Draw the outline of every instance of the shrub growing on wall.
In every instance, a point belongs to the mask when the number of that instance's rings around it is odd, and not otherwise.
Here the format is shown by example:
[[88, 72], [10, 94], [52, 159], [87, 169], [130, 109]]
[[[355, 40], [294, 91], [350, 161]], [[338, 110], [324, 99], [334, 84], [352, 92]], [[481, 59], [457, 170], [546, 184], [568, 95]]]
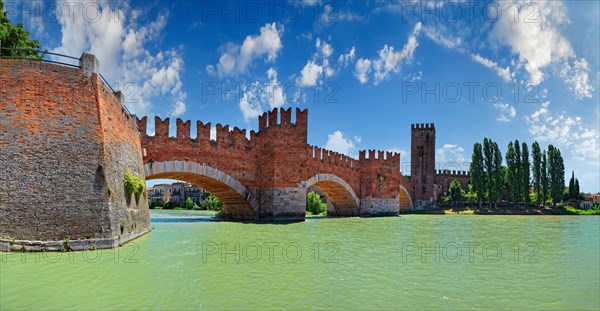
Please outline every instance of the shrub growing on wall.
[[132, 194], [134, 194], [137, 202], [139, 202], [142, 196], [145, 189], [145, 185], [143, 181], [138, 177], [132, 174], [130, 170], [126, 169], [125, 171], [124, 184], [125, 191], [128, 198], [130, 198]]

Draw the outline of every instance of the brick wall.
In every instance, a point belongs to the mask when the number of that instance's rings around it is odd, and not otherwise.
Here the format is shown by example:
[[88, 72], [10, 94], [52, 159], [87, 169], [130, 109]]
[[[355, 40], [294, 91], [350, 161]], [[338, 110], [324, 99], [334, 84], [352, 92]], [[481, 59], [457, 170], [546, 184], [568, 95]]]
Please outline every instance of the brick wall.
[[[128, 167], [143, 178], [141, 151], [136, 124], [131, 120], [127, 121], [119, 101], [102, 83], [97, 75], [85, 76], [80, 69], [31, 61], [1, 59], [0, 64], [0, 239], [33, 240], [91, 239], [116, 238], [121, 233], [119, 224], [123, 221], [126, 232], [134, 235], [149, 230], [149, 220], [145, 198], [134, 207], [125, 203], [123, 191], [123, 168]], [[129, 208], [137, 209], [137, 215], [124, 215]]]
[[110, 226], [113, 236], [148, 230], [150, 226], [150, 219], [147, 201], [147, 194], [144, 190], [143, 196], [138, 202], [134, 196], [128, 197], [125, 192], [123, 181], [126, 169], [143, 180], [144, 174], [141, 145], [139, 131], [137, 127], [136, 118], [128, 113], [122, 103], [123, 98], [116, 96], [97, 77], [93, 80], [97, 84], [98, 102], [101, 119], [104, 149], [104, 168], [107, 184], [110, 194], [109, 208]]

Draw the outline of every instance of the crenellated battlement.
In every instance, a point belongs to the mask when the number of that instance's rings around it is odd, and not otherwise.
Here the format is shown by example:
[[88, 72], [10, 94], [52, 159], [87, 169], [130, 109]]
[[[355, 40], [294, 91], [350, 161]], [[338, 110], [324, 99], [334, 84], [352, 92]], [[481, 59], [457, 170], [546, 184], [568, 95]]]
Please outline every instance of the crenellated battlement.
[[262, 132], [271, 127], [277, 127], [294, 126], [306, 129], [308, 121], [308, 110], [306, 109], [302, 110], [296, 107], [296, 118], [295, 122], [292, 122], [292, 108], [285, 109], [275, 108], [272, 110], [264, 113], [258, 117], [259, 123], [258, 133]]
[[326, 163], [334, 165], [352, 169], [358, 171], [359, 169], [359, 161], [354, 158], [348, 156], [340, 153], [322, 148], [315, 146], [309, 146], [309, 157]]
[[362, 163], [373, 163], [395, 167], [399, 167], [401, 154], [400, 153], [369, 149], [367, 155], [367, 150], [359, 151], [359, 161]]
[[434, 123], [414, 123], [416, 124], [411, 124], [411, 128], [412, 130], [417, 129], [435, 129]]
[[[306, 131], [308, 119], [308, 110], [296, 108], [296, 117], [295, 122], [292, 122], [292, 108], [284, 109], [275, 108], [271, 111], [265, 113], [258, 117], [259, 125], [258, 133], [252, 130], [247, 136], [247, 130], [229, 126], [218, 123], [215, 127], [216, 135], [216, 141], [218, 145], [242, 144], [249, 145], [249, 142], [256, 141], [258, 136], [269, 128], [279, 128], [292, 127]], [[140, 118], [136, 117], [137, 126], [141, 134], [146, 137], [152, 137], [156, 139], [168, 139], [169, 137], [179, 139], [191, 139], [191, 120], [176, 119], [176, 133], [171, 133], [170, 128], [170, 118], [161, 119], [158, 115], [154, 118], [155, 132], [153, 136], [147, 134], [147, 116]], [[211, 141], [210, 137], [211, 133], [211, 122], [205, 123], [201, 121], [197, 121], [197, 132], [196, 139], [198, 142], [207, 141]]]
[[237, 126], [231, 129], [229, 125], [224, 125], [223, 127], [220, 123], [216, 125], [216, 140], [218, 145], [225, 146], [249, 146], [250, 141], [246, 135], [246, 130], [238, 128]]
[[[171, 139], [184, 140], [189, 140], [199, 142], [215, 142], [220, 146], [250, 146], [250, 139], [248, 138], [246, 129], [241, 129], [236, 126], [232, 129], [229, 125], [223, 125], [219, 123], [215, 126], [216, 134], [216, 141], [211, 139], [211, 122], [205, 124], [201, 121], [197, 121], [197, 134], [195, 139], [191, 139], [191, 120], [185, 121], [179, 118], [176, 121], [176, 135], [171, 135], [170, 129], [170, 118], [161, 119], [157, 115], [154, 120], [155, 124], [155, 134], [152, 136], [147, 134], [147, 117], [135, 118], [141, 135], [145, 137], [163, 140]], [[252, 131], [250, 137], [251, 138], [256, 136], [256, 132]]]
[[460, 176], [464, 177], [465, 176], [469, 176], [469, 172], [467, 171], [453, 170], [449, 170], [443, 169], [445, 170], [435, 170], [435, 174], [438, 175], [455, 176], [459, 177]]

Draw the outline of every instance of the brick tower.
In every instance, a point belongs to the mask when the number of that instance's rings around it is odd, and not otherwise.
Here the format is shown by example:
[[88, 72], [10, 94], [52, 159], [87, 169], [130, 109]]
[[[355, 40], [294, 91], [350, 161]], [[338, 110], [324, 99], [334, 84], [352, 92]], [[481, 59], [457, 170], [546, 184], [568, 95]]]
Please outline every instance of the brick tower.
[[435, 173], [435, 128], [433, 123], [429, 124], [411, 124], [411, 182], [413, 186], [415, 200], [426, 201], [432, 200], [433, 196], [433, 188]]

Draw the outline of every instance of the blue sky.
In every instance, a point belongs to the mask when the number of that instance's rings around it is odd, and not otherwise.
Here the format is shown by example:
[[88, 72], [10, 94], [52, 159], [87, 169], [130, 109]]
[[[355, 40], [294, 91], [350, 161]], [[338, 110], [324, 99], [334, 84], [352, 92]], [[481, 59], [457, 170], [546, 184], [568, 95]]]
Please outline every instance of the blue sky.
[[251, 129], [257, 129], [256, 115], [275, 107], [309, 108], [309, 142], [354, 156], [362, 149], [396, 150], [402, 153], [402, 162], [410, 162], [410, 123], [434, 122], [437, 130], [437, 158], [440, 168], [462, 166], [467, 170], [473, 143], [489, 136], [505, 148], [509, 140], [554, 144], [563, 150], [567, 172], [574, 170], [584, 192], [600, 192], [599, 110], [600, 48], [600, 4], [595, 1], [508, 2], [424, 1], [322, 1], [316, 0], [271, 2], [249, 1], [146, 1], [5, 1], [11, 20], [22, 22], [48, 50], [75, 56], [88, 51], [99, 57], [102, 73], [115, 87], [124, 91], [128, 108], [135, 114], [184, 119], [208, 121]]

